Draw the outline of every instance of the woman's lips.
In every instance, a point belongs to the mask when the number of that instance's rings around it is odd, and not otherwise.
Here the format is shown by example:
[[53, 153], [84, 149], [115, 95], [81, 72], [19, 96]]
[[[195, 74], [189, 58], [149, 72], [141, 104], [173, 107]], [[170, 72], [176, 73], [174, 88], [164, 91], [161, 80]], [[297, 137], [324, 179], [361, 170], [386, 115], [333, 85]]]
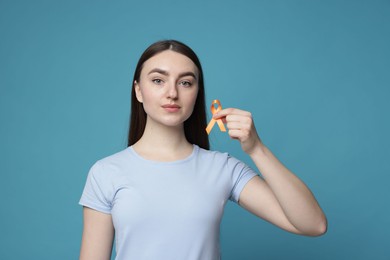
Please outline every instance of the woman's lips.
[[166, 111], [171, 112], [177, 112], [180, 108], [180, 106], [175, 104], [167, 104], [162, 106]]

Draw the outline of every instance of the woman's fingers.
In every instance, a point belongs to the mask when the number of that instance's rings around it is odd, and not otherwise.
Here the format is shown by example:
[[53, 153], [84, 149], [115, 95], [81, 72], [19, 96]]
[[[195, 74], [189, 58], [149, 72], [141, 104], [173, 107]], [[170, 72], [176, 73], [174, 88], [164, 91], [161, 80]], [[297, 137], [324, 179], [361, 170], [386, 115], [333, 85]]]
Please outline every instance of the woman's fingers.
[[214, 119], [221, 119], [226, 125], [229, 131], [229, 135], [233, 138], [243, 141], [249, 138], [253, 123], [252, 116], [250, 112], [234, 108], [228, 108], [220, 111], [213, 116]]
[[250, 152], [257, 143], [261, 142], [259, 137], [255, 128], [252, 116], [250, 112], [234, 108], [227, 108], [218, 112], [213, 115], [213, 119], [217, 120], [219, 119], [223, 121], [228, 129], [228, 133], [231, 138], [239, 140], [241, 144], [242, 148], [245, 152]]
[[225, 117], [229, 115], [236, 115], [247, 116], [251, 117], [251, 113], [247, 111], [242, 110], [234, 108], [228, 108], [221, 110], [214, 114], [213, 113], [213, 118], [215, 119], [219, 119]]

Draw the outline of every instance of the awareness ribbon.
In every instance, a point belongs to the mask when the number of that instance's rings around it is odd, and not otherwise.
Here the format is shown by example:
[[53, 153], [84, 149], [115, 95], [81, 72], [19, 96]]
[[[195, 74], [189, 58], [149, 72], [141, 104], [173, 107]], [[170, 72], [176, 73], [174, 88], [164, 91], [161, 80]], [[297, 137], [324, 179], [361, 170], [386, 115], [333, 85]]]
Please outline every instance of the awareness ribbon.
[[[222, 132], [226, 132], [226, 130], [223, 123], [221, 119], [218, 119], [216, 120], [212, 118], [207, 126], [206, 131], [208, 135], [216, 122], [218, 122], [217, 123], [219, 127]], [[211, 111], [213, 115], [221, 110], [222, 108], [221, 104], [219, 100], [216, 99], [212, 101], [211, 107]], [[214, 105], [215, 104], [217, 104], [218, 105], [216, 109]]]

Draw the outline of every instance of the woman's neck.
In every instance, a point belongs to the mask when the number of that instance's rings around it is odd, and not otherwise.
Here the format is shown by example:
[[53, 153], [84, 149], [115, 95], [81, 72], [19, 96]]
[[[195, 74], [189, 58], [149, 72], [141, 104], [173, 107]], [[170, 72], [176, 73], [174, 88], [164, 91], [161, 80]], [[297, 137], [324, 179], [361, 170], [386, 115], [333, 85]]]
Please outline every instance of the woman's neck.
[[133, 149], [140, 155], [146, 159], [160, 161], [173, 161], [183, 159], [190, 155], [193, 149], [193, 145], [188, 142], [185, 136], [183, 125], [172, 127], [162, 125], [158, 124], [149, 124], [147, 123], [143, 134], [140, 140], [133, 145]]

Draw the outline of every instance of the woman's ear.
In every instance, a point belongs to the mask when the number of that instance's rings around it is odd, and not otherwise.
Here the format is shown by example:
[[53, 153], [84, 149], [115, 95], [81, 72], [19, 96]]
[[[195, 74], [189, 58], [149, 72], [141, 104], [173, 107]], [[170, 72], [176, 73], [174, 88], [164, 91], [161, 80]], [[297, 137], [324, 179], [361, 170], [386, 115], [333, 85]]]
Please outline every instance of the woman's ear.
[[137, 100], [141, 103], [143, 102], [142, 95], [140, 88], [140, 87], [137, 81], [134, 81], [134, 87]]

